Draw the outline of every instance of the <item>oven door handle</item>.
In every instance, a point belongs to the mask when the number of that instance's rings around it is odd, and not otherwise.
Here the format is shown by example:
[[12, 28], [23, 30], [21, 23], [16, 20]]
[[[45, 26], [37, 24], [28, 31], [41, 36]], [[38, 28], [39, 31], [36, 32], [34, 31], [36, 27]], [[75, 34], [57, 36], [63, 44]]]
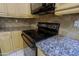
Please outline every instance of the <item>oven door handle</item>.
[[21, 34], [22, 37], [24, 41], [30, 48], [34, 48], [35, 46], [35, 42], [31, 42], [29, 39], [28, 40], [24, 34]]
[[[37, 57], [37, 48], [34, 40], [32, 43], [28, 38], [27, 40], [28, 40], [30, 44], [29, 45], [27, 41], [26, 43], [26, 39], [24, 39], [27, 37], [23, 34], [21, 34], [22, 37], [24, 41], [28, 46], [34, 50], [35, 50], [35, 54]], [[24, 37], [25, 37], [25, 38], [24, 38]]]

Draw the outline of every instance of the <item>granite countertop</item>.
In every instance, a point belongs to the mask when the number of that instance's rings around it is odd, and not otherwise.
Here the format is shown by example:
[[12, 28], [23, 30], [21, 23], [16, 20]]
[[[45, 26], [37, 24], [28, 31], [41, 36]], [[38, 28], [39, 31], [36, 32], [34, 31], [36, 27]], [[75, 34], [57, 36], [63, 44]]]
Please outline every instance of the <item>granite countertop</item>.
[[56, 35], [58, 36], [51, 37], [42, 41], [41, 41], [37, 43], [36, 42], [37, 47], [41, 49], [44, 54], [48, 56], [79, 56], [79, 40], [74, 39], [69, 37], [65, 37], [60, 35]]

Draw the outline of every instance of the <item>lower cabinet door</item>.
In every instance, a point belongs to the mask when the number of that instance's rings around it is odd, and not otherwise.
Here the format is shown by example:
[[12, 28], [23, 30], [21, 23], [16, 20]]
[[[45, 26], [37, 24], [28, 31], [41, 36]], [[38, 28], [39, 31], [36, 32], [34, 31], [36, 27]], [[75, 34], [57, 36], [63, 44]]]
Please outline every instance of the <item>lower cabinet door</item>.
[[12, 31], [12, 41], [14, 50], [16, 50], [21, 49], [26, 47], [26, 45], [21, 36], [21, 31]]
[[9, 32], [0, 32], [0, 44], [1, 54], [3, 55], [7, 55], [12, 52], [22, 49], [26, 47], [27, 47], [27, 46], [23, 40], [21, 36], [21, 31], [13, 31]]
[[13, 47], [11, 39], [11, 32], [0, 32], [0, 43], [1, 53], [2, 55], [6, 55], [13, 50]]

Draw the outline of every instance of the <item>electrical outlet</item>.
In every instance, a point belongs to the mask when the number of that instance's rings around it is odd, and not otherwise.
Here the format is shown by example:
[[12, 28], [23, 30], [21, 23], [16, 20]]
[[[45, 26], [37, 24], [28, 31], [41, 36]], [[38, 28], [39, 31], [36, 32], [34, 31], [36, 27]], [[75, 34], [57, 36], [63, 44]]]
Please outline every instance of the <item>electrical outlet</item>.
[[79, 28], [79, 20], [76, 20], [74, 23], [74, 27]]
[[16, 24], [18, 21], [19, 20], [15, 20]]

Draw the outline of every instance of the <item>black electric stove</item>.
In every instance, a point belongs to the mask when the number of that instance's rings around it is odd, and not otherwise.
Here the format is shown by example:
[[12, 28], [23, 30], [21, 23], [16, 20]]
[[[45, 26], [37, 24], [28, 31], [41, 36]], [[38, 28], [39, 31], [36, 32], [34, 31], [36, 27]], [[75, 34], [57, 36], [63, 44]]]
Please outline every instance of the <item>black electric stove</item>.
[[38, 26], [38, 29], [36, 30], [27, 30], [22, 32], [29, 36], [36, 42], [40, 41], [41, 40], [45, 39], [58, 34], [59, 26], [61, 24], [57, 23], [49, 23], [43, 22], [39, 22], [37, 26]]
[[[48, 38], [56, 35], [58, 35], [59, 27], [61, 25], [59, 23], [38, 22], [38, 25], [37, 26], [38, 26], [38, 29], [35, 30], [24, 30], [24, 31], [22, 31], [22, 36], [25, 42], [27, 43], [27, 45], [30, 47], [33, 48], [33, 47], [36, 47], [35, 43], [45, 39], [44, 40]], [[28, 39], [25, 39], [25, 38], [28, 38]], [[28, 37], [28, 36], [30, 36]], [[26, 37], [24, 38], [24, 37]], [[30, 37], [30, 38], [29, 37]]]

